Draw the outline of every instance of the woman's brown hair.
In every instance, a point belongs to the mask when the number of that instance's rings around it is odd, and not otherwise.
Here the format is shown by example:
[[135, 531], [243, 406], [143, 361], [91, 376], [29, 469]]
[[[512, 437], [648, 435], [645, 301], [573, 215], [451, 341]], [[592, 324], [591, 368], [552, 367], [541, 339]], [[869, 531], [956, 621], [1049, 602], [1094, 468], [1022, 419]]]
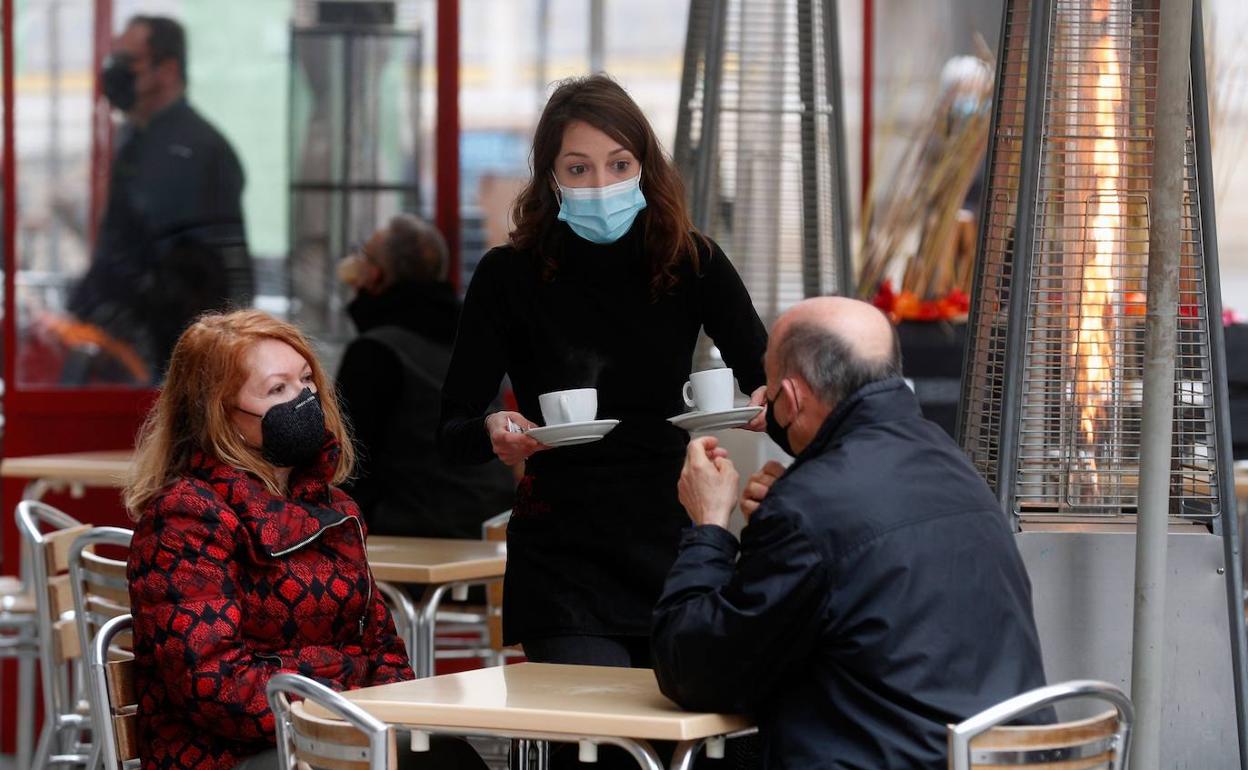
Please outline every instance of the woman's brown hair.
[[298, 328], [255, 309], [203, 315], [182, 334], [173, 350], [163, 388], [139, 432], [134, 464], [122, 499], [132, 519], [138, 520], [150, 502], [172, 482], [188, 473], [193, 452], [198, 449], [222, 462], [257, 476], [274, 496], [285, 494], [273, 467], [256, 449], [247, 445], [231, 422], [230, 413], [237, 406], [236, 397], [248, 376], [245, 358], [253, 346], [266, 338], [284, 342], [300, 354], [309, 365], [325, 416], [325, 427], [337, 438], [340, 452], [332, 483], [340, 483], [348, 477], [354, 464], [354, 452], [333, 389], [307, 339]]
[[554, 164], [561, 147], [565, 128], [574, 121], [581, 121], [605, 133], [635, 156], [641, 167], [640, 187], [648, 206], [637, 216], [644, 228], [645, 250], [650, 260], [650, 288], [654, 299], [677, 284], [679, 266], [687, 261], [698, 270], [698, 253], [681, 178], [661, 147], [645, 115], [620, 85], [604, 74], [562, 80], [546, 104], [535, 131], [531, 157], [532, 177], [515, 202], [512, 214], [515, 227], [509, 237], [514, 248], [535, 252], [542, 260], [546, 277], [552, 278], [557, 268], [558, 253], [554, 241], [559, 203], [551, 184]]

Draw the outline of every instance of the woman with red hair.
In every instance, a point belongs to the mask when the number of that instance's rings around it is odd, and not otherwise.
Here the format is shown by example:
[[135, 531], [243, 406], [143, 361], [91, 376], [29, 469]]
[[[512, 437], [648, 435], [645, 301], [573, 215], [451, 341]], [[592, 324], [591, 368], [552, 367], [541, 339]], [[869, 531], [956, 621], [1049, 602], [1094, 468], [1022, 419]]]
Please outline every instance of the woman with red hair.
[[405, 647], [377, 590], [365, 556], [365, 529], [357, 506], [336, 486], [352, 472], [353, 452], [333, 391], [306, 338], [294, 327], [256, 310], [202, 316], [183, 333], [173, 351], [164, 386], [140, 433], [133, 476], [125, 492], [125, 503], [136, 523], [128, 569], [134, 628], [139, 752], [144, 770], [162, 767], [227, 770], [243, 762], [273, 763], [274, 720], [265, 699], [265, 685], [275, 672], [299, 672], [339, 691], [413, 678]]

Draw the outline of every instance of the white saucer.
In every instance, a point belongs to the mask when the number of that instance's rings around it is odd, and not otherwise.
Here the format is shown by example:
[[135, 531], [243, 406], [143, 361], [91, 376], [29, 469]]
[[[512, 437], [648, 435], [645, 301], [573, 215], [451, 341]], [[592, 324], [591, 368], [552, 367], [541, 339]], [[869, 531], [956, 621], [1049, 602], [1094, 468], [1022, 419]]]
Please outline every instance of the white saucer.
[[745, 426], [757, 415], [763, 411], [763, 406], [747, 406], [727, 410], [711, 412], [692, 412], [669, 418], [668, 421], [675, 426], [690, 432], [702, 432], [727, 429]]
[[620, 421], [613, 419], [606, 419], [559, 424], [529, 429], [526, 434], [549, 447], [560, 447], [591, 443], [599, 440], [609, 433]]

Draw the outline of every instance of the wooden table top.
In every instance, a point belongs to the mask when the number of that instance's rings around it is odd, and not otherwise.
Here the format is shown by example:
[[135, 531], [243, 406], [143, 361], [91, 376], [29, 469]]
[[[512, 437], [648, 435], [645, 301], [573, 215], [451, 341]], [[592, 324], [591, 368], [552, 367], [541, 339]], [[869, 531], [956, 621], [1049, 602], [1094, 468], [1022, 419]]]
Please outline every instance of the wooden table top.
[[116, 450], [43, 455], [7, 458], [0, 461], [0, 477], [10, 478], [39, 479], [53, 482], [76, 483], [92, 486], [121, 488], [131, 467], [133, 450]]
[[506, 563], [506, 547], [504, 543], [459, 539], [424, 538], [387, 536], [369, 536], [367, 543], [369, 563], [376, 579], [396, 583], [436, 584], [460, 581], [488, 580], [503, 577]]
[[[617, 737], [650, 740], [688, 740], [726, 734], [747, 728], [751, 724], [746, 717], [684, 711], [660, 693], [654, 673], [648, 669], [520, 663], [366, 688], [342, 693], [348, 699], [382, 721], [400, 726], [462, 728], [472, 731], [533, 731], [581, 736]], [[309, 713], [322, 717], [332, 716], [326, 711], [309, 702]]]

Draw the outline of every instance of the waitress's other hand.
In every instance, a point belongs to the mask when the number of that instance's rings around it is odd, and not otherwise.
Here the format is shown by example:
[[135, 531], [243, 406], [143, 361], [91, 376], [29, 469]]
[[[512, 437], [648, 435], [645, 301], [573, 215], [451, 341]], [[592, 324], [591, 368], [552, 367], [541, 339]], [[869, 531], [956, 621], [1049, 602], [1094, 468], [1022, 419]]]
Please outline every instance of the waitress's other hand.
[[766, 386], [764, 385], [758, 388], [751, 394], [749, 406], [762, 406], [763, 410], [758, 413], [753, 419], [742, 428], [758, 432], [764, 432], [766, 428]]
[[762, 468], [748, 479], [740, 500], [740, 507], [748, 525], [750, 516], [757, 510], [775, 482], [785, 471], [785, 467], [775, 460], [767, 462]]
[[526, 434], [512, 429], [508, 423], [524, 430], [539, 427], [516, 411], [500, 411], [487, 416], [485, 423], [486, 430], [490, 438], [492, 448], [497, 457], [506, 465], [513, 466], [524, 461], [534, 453], [549, 448]]
[[703, 437], [689, 442], [686, 459], [678, 483], [678, 497], [695, 525], [714, 525], [727, 529], [731, 513], [736, 504], [739, 475], [730, 459], [714, 437]]

